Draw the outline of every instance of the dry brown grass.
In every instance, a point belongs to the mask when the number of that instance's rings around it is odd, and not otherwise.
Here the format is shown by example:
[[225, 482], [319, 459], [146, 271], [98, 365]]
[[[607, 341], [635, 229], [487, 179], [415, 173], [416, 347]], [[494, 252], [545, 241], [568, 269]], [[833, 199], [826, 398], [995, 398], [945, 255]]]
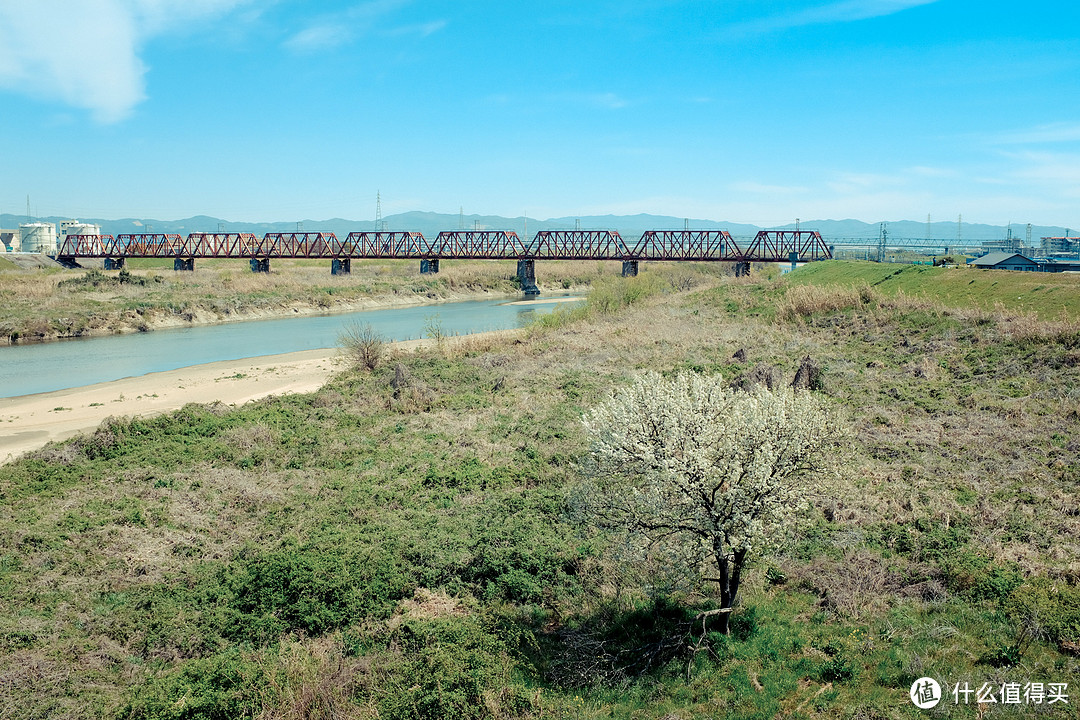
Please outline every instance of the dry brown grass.
[[264, 651], [262, 662], [267, 668], [268, 684], [263, 693], [268, 696], [257, 720], [365, 720], [378, 717], [376, 708], [359, 705], [353, 698], [354, 693], [369, 680], [370, 664], [366, 659], [346, 657], [339, 634], [317, 639], [287, 640], [276, 649]]
[[877, 299], [876, 295], [868, 285], [857, 287], [801, 285], [789, 287], [777, 309], [777, 317], [788, 320], [817, 314], [863, 307]]

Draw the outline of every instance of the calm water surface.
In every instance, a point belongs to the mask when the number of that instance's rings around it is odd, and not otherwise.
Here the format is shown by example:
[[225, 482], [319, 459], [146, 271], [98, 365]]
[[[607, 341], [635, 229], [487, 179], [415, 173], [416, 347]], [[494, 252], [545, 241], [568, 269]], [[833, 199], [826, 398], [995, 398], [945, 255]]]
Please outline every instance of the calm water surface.
[[518, 327], [531, 321], [536, 313], [553, 310], [556, 296], [539, 298], [540, 304], [511, 305], [514, 299], [461, 302], [369, 310], [349, 313], [242, 322], [81, 339], [0, 348], [0, 398], [64, 389], [205, 363], [306, 350], [336, 347], [341, 330], [350, 322], [369, 323], [388, 340], [402, 340], [423, 337], [436, 325], [444, 335], [463, 334]]

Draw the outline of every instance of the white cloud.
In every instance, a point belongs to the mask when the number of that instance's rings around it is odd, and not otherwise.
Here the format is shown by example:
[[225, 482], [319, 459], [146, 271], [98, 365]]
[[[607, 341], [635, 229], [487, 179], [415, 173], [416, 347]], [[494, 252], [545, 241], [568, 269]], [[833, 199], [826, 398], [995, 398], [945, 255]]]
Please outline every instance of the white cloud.
[[403, 26], [391, 29], [387, 34], [394, 36], [400, 36], [417, 35], [421, 37], [427, 37], [445, 28], [448, 23], [444, 20], [438, 20], [418, 24]]
[[755, 19], [735, 24], [728, 28], [732, 31], [749, 34], [757, 34], [781, 31], [790, 28], [812, 25], [857, 21], [890, 15], [915, 7], [934, 3], [939, 0], [843, 0], [819, 5], [794, 12]]
[[948, 168], [924, 166], [911, 166], [903, 171], [910, 175], [920, 178], [954, 178], [960, 175], [954, 168]]
[[1080, 141], [1080, 123], [1070, 122], [1057, 122], [1037, 126], [1030, 128], [1002, 134], [992, 140], [997, 144], [1035, 144], [1073, 142]]
[[609, 109], [621, 109], [627, 107], [629, 103], [626, 100], [614, 93], [606, 92], [589, 96], [588, 99], [590, 103]]
[[98, 122], [111, 123], [124, 119], [146, 96], [144, 76], [148, 70], [138, 55], [141, 47], [150, 37], [174, 30], [179, 25], [229, 10], [249, 0], [0, 0], [0, 88], [42, 98], [59, 100], [69, 105], [87, 110]]
[[[321, 51], [346, 44], [374, 30], [391, 13], [408, 4], [410, 0], [371, 0], [350, 7], [343, 11], [321, 15], [310, 24], [285, 41], [284, 46], [291, 51], [301, 53]], [[445, 20], [435, 20], [423, 23], [385, 28], [383, 34], [394, 36], [415, 35], [426, 37], [443, 29], [447, 24]]]
[[784, 196], [799, 195], [808, 192], [807, 188], [803, 186], [792, 186], [763, 183], [755, 181], [737, 181], [729, 184], [728, 189], [734, 192], [755, 195]]

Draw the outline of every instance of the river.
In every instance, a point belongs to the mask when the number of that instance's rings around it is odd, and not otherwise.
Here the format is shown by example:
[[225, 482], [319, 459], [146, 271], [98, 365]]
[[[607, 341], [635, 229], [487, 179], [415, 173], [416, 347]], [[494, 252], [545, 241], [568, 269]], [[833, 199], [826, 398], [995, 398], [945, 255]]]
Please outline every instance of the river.
[[147, 333], [103, 336], [0, 348], [0, 398], [46, 392], [224, 360], [234, 360], [266, 355], [335, 347], [342, 329], [349, 323], [368, 323], [387, 340], [404, 340], [429, 336], [436, 331], [445, 336], [519, 327], [530, 322], [535, 313], [549, 311], [566, 295], [554, 295], [523, 305], [512, 304], [516, 298], [493, 300], [456, 302], [366, 310], [347, 313], [293, 317], [159, 330]]

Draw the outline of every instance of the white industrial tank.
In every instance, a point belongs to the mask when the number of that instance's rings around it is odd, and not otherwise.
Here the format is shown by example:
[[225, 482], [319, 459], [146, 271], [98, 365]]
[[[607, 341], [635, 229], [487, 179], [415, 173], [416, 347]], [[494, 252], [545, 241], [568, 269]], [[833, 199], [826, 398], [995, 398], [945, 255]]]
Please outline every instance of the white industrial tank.
[[57, 251], [57, 238], [55, 225], [48, 223], [28, 223], [20, 225], [21, 245], [22, 252], [53, 254]]
[[[80, 223], [71, 221], [67, 221], [61, 224], [62, 237], [60, 239], [61, 248], [68, 237], [80, 235], [93, 236], [100, 236], [101, 232], [99, 225], [86, 223]], [[83, 241], [81, 249], [84, 253], [92, 251], [101, 252], [101, 247], [100, 240], [95, 240], [91, 243]]]

